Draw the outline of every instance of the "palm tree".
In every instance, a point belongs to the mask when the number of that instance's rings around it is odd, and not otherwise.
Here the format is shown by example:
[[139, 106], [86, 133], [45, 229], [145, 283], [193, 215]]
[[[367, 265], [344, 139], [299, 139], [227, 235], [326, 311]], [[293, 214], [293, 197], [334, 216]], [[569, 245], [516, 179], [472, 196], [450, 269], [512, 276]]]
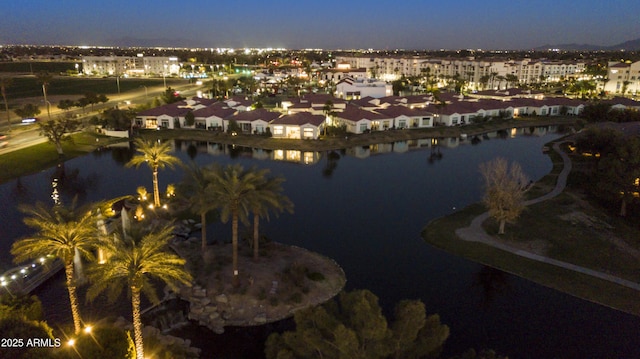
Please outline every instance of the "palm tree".
[[34, 206], [23, 205], [18, 209], [29, 216], [24, 219], [25, 224], [37, 230], [36, 234], [22, 239], [14, 243], [11, 250], [16, 262], [53, 255], [64, 262], [67, 288], [69, 296], [75, 332], [80, 332], [81, 324], [76, 287], [74, 259], [76, 253], [89, 259], [93, 258], [92, 250], [97, 242], [97, 222], [92, 210], [93, 205], [89, 205], [76, 209], [75, 200], [69, 208], [57, 204], [51, 208], [46, 207], [43, 203], [38, 203]]
[[479, 80], [482, 90], [485, 90], [491, 78], [491, 75], [488, 74], [484, 74], [486, 75], [481, 76]]
[[232, 220], [232, 248], [233, 282], [234, 286], [239, 285], [238, 277], [239, 273], [238, 268], [238, 222], [242, 220], [243, 224], [248, 222], [248, 216], [257, 186], [264, 181], [267, 170], [258, 170], [254, 168], [245, 171], [241, 165], [228, 165], [225, 167], [216, 166], [211, 173], [212, 184], [211, 184], [213, 191], [218, 199], [221, 221], [225, 223], [231, 218]]
[[507, 83], [507, 87], [510, 88], [514, 87], [519, 83], [519, 79], [517, 75], [512, 74], [508, 74], [504, 76]]
[[492, 72], [488, 75], [490, 76], [491, 89], [495, 89], [494, 81], [496, 77], [498, 74], [498, 72]]
[[185, 260], [166, 250], [169, 240], [173, 238], [173, 226], [165, 226], [156, 231], [144, 231], [140, 228], [131, 228], [125, 236], [119, 232], [118, 238], [106, 245], [110, 256], [108, 261], [103, 264], [96, 264], [89, 270], [89, 277], [92, 284], [87, 293], [87, 299], [92, 300], [106, 290], [110, 301], [114, 301], [120, 294], [125, 286], [130, 290], [132, 309], [132, 318], [134, 330], [134, 339], [137, 359], [144, 359], [144, 352], [140, 306], [142, 292], [153, 303], [157, 304], [159, 300], [153, 283], [163, 283], [169, 286], [172, 290], [177, 291], [180, 284], [190, 286], [192, 278], [190, 273], [184, 268]]
[[175, 164], [179, 164], [180, 160], [176, 157], [170, 154], [171, 148], [169, 142], [159, 143], [161, 142], [152, 142], [146, 141], [138, 137], [134, 142], [140, 154], [135, 155], [125, 166], [130, 167], [135, 166], [137, 169], [142, 163], [146, 163], [152, 171], [153, 175], [154, 204], [156, 207], [160, 206], [159, 190], [158, 185], [158, 170], [163, 169], [167, 166], [173, 169]]
[[333, 110], [333, 103], [331, 100], [327, 100], [323, 106], [322, 110], [324, 115], [325, 115], [324, 128], [324, 133], [325, 137], [327, 135], [327, 131], [330, 123], [333, 125], [333, 115], [334, 117], [335, 113]]
[[0, 92], [3, 98], [6, 115], [7, 121], [9, 127], [9, 131], [11, 131], [11, 127], [10, 116], [8, 108], [8, 104], [6, 94], [6, 89], [12, 85], [13, 83], [13, 79], [9, 77], [0, 77]]
[[209, 168], [200, 168], [197, 164], [193, 163], [186, 168], [186, 175], [182, 183], [180, 191], [185, 196], [182, 198], [186, 199], [191, 210], [195, 213], [201, 215], [202, 252], [205, 253], [207, 247], [206, 218], [206, 214], [216, 207], [216, 198], [212, 189], [209, 185], [211, 182], [210, 177], [207, 173], [212, 170]]
[[498, 82], [498, 90], [501, 90], [502, 84], [505, 80], [506, 82], [506, 77], [501, 75], [498, 75], [494, 77]]
[[253, 192], [251, 204], [251, 211], [253, 215], [253, 259], [257, 261], [259, 256], [259, 222], [261, 217], [265, 218], [269, 221], [269, 213], [273, 212], [277, 214], [286, 210], [290, 213], [293, 213], [293, 204], [288, 197], [282, 194], [283, 189], [281, 185], [285, 179], [279, 176], [277, 177], [264, 177], [260, 183], [256, 186], [256, 190]]

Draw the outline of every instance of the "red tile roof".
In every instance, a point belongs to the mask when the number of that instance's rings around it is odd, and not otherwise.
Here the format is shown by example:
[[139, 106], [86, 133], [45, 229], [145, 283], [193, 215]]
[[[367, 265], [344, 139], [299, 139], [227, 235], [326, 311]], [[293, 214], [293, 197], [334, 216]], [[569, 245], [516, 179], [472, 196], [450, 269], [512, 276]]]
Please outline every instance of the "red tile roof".
[[337, 113], [335, 117], [339, 118], [352, 121], [358, 121], [363, 119], [372, 120], [379, 120], [384, 119], [389, 117], [379, 113], [372, 111], [365, 110], [354, 105], [347, 105], [344, 111]]
[[217, 102], [210, 106], [192, 112], [196, 118], [206, 118], [214, 116], [224, 119], [236, 113], [237, 110], [228, 107], [223, 103]]
[[245, 121], [253, 122], [254, 121], [261, 120], [269, 122], [279, 117], [281, 113], [270, 111], [266, 109], [261, 108], [250, 111], [243, 111], [231, 116], [227, 118], [228, 120]]
[[412, 109], [405, 106], [394, 105], [387, 108], [382, 108], [374, 110], [388, 118], [396, 118], [403, 115], [409, 117], [430, 116], [434, 114], [425, 110], [419, 109]]
[[270, 123], [273, 124], [298, 125], [311, 124], [315, 126], [320, 126], [325, 120], [325, 116], [321, 115], [315, 115], [307, 112], [294, 113], [296, 114], [285, 115], [275, 119]]

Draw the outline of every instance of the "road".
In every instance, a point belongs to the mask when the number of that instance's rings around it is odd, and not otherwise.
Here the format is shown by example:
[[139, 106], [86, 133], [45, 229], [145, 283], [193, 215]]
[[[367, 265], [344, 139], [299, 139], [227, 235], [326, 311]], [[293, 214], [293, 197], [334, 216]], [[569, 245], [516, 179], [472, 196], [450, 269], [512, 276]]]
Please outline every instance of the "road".
[[[164, 86], [157, 86], [153, 87], [141, 88], [124, 93], [106, 95], [110, 99], [107, 103], [95, 105], [91, 108], [69, 110], [69, 113], [76, 115], [85, 123], [93, 116], [99, 116], [102, 111], [116, 106], [122, 109], [145, 103], [158, 96], [164, 92]], [[5, 120], [0, 126], [0, 134], [7, 134], [7, 139], [0, 141], [0, 143], [5, 142], [9, 143], [0, 149], [0, 155], [41, 143], [46, 142], [46, 138], [40, 135], [38, 126], [34, 124], [12, 124], [10, 134], [9, 127]], [[172, 85], [173, 88], [180, 92], [182, 96], [193, 96], [203, 86], [198, 86], [191, 84], [183, 85]], [[51, 107], [51, 117], [53, 118], [63, 113], [64, 111], [55, 107]], [[38, 117], [46, 122], [47, 115]]]

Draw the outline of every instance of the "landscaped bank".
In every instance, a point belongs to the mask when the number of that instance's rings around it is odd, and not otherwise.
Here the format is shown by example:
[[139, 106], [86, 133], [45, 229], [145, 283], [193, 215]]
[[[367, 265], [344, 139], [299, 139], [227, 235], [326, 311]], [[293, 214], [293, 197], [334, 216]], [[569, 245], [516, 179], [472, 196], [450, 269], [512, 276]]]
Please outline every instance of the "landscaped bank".
[[[628, 281], [637, 282], [637, 274], [640, 269], [638, 250], [629, 247], [620, 239], [633, 237], [638, 232], [619, 219], [608, 215], [584, 199], [581, 193], [569, 188], [556, 197], [528, 207], [515, 224], [507, 227], [506, 235], [497, 236], [497, 224], [491, 219], [484, 222], [483, 227], [497, 243], [504, 244], [517, 249], [612, 275]], [[483, 205], [475, 204], [449, 216], [437, 219], [428, 224], [422, 234], [425, 241], [446, 251], [522, 277], [569, 294], [640, 316], [640, 304], [637, 300], [638, 291], [612, 282], [550, 264], [532, 260], [482, 243], [461, 240], [455, 233], [457, 229], [468, 227], [474, 218], [486, 211]], [[535, 185], [531, 195], [540, 195], [550, 190], [562, 168], [559, 156], [552, 156], [554, 163], [553, 171]]]

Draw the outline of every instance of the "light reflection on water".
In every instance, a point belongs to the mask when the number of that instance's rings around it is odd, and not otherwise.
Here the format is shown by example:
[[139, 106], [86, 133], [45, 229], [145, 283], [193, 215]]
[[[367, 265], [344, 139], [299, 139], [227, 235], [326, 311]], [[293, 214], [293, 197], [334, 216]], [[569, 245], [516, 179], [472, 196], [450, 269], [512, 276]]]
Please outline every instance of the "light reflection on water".
[[[640, 351], [628, 334], [639, 332], [640, 322], [637, 318], [579, 300], [447, 254], [424, 244], [419, 233], [428, 221], [480, 200], [482, 188], [477, 165], [498, 156], [517, 161], [534, 181], [551, 171], [551, 162], [541, 151], [542, 145], [558, 136], [550, 129], [536, 127], [496, 132], [462, 140], [458, 138], [426, 139], [356, 147], [339, 151], [311, 152], [255, 149], [204, 142], [175, 141], [176, 154], [185, 162], [193, 161], [201, 165], [217, 162], [270, 168], [273, 174], [285, 176], [284, 190], [295, 204], [295, 215], [285, 214], [260, 227], [268, 237], [281, 242], [299, 245], [326, 255], [336, 260], [347, 272], [347, 289], [368, 288], [379, 296], [381, 304], [387, 311], [400, 299], [422, 299], [429, 313], [440, 313], [443, 322], [451, 327], [451, 336], [447, 342], [447, 353], [458, 353], [467, 348], [492, 348], [513, 358], [572, 357], [640, 357]], [[151, 188], [151, 172], [143, 167], [137, 170], [123, 167], [133, 153], [127, 149], [115, 149], [68, 161], [63, 169], [51, 170], [0, 186], [0, 196], [6, 209], [0, 229], [1, 247], [0, 262], [8, 265], [11, 259], [8, 250], [10, 243], [27, 232], [15, 207], [17, 203], [49, 200], [52, 177], [63, 177], [57, 188], [63, 201], [68, 201], [74, 193], [80, 193], [81, 200], [90, 201], [132, 193], [141, 185]], [[170, 183], [178, 183], [182, 175], [181, 169], [160, 171], [161, 191]], [[213, 223], [208, 232], [217, 239], [229, 238], [229, 226]], [[65, 304], [45, 297], [45, 302], [58, 308], [52, 318], [59, 320], [65, 316]], [[246, 346], [247, 331], [241, 331], [238, 335]], [[54, 297], [64, 298], [64, 291], [59, 288]], [[233, 343], [234, 337], [230, 335], [221, 342]], [[260, 352], [260, 343], [254, 351]]]

